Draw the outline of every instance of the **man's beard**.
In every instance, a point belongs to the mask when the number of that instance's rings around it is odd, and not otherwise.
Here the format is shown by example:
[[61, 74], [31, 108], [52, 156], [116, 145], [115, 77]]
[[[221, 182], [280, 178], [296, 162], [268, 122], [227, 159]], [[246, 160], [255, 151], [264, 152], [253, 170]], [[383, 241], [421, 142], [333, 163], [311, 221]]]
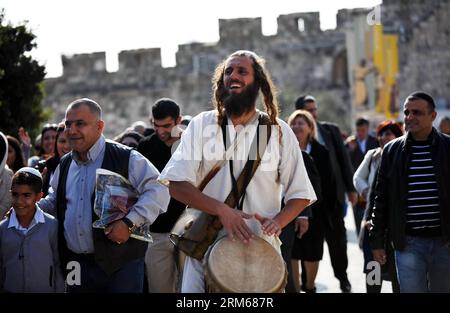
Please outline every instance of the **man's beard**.
[[220, 93], [219, 97], [220, 101], [224, 104], [225, 110], [228, 117], [237, 117], [249, 112], [255, 108], [255, 103], [258, 96], [259, 88], [257, 84], [253, 83], [246, 87], [241, 93], [237, 94], [230, 94], [228, 89], [223, 86]]

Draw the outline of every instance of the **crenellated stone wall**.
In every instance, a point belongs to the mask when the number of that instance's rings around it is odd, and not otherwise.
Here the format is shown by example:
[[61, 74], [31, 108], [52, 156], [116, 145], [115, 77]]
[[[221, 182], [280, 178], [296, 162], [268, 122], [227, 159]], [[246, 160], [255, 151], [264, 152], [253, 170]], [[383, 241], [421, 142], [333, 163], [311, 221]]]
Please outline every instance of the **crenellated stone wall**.
[[[337, 13], [337, 29], [325, 31], [320, 30], [320, 17], [318, 12], [285, 14], [278, 17], [278, 29], [276, 35], [266, 36], [262, 34], [261, 18], [219, 19], [220, 40], [214, 43], [193, 43], [179, 45], [175, 67], [165, 68], [161, 67], [161, 50], [156, 48], [123, 51], [119, 53], [119, 69], [115, 72], [106, 72], [105, 52], [62, 57], [64, 70], [61, 77], [47, 79], [44, 106], [49, 107], [54, 111], [53, 121], [58, 121], [63, 118], [65, 109], [70, 102], [79, 97], [91, 97], [102, 105], [106, 122], [105, 134], [111, 138], [139, 119], [148, 121], [151, 106], [159, 97], [171, 97], [180, 104], [183, 114], [195, 115], [204, 110], [211, 109], [211, 79], [216, 65], [233, 51], [243, 49], [253, 50], [267, 60], [267, 66], [278, 89], [278, 97], [281, 108], [281, 117], [285, 118], [293, 111], [293, 103], [298, 96], [305, 93], [311, 93], [318, 97], [320, 117], [335, 121], [348, 131], [351, 127], [350, 98], [347, 68], [347, 55], [345, 43], [345, 24], [355, 14], [368, 13], [371, 9], [343, 10]], [[449, 5], [447, 0], [419, 1], [385, 0], [381, 9], [386, 31], [395, 32], [401, 35], [399, 51], [401, 68], [400, 81], [401, 98], [414, 89], [427, 89], [440, 99], [450, 100], [450, 86], [448, 73], [450, 69], [449, 44]], [[415, 12], [413, 16], [404, 12]]]

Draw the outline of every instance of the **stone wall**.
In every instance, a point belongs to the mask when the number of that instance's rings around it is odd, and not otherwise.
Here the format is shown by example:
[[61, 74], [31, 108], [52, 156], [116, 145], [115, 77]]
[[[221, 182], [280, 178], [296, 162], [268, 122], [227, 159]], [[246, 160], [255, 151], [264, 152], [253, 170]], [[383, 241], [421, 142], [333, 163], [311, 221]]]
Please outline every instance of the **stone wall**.
[[[318, 12], [281, 15], [278, 19], [278, 33], [272, 37], [262, 35], [261, 18], [244, 18], [225, 20], [219, 20], [220, 40], [216, 43], [196, 43], [180, 45], [176, 57], [177, 66], [170, 68], [161, 68], [160, 48], [123, 51], [119, 54], [119, 70], [110, 74], [106, 70], [104, 52], [76, 55], [69, 57], [63, 56], [63, 76], [46, 80], [46, 91], [45, 106], [53, 108], [55, 121], [62, 119], [67, 104], [79, 97], [91, 97], [102, 105], [107, 126], [105, 132], [110, 137], [118, 133], [137, 120], [148, 120], [151, 106], [159, 97], [171, 97], [181, 105], [183, 114], [194, 115], [204, 110], [211, 109], [211, 78], [217, 64], [233, 51], [240, 49], [253, 50], [267, 60], [267, 65], [279, 91], [279, 99], [282, 107], [281, 116], [286, 117], [291, 113], [296, 97], [306, 92], [313, 93], [324, 99], [323, 107], [336, 108], [341, 112], [347, 112], [349, 108], [346, 74], [345, 37], [339, 30], [326, 32], [320, 31], [320, 19]], [[299, 30], [299, 23], [303, 26], [303, 31]], [[342, 124], [349, 122], [342, 118]]]
[[450, 4], [448, 0], [432, 0], [422, 1], [418, 0], [406, 1], [399, 1], [385, 0], [385, 19], [384, 23], [386, 30], [400, 34], [399, 57], [401, 69], [399, 80], [401, 102], [405, 99], [408, 94], [415, 90], [423, 90], [433, 94], [439, 110], [450, 109]]
[[[195, 115], [204, 110], [211, 109], [211, 79], [215, 66], [233, 51], [243, 49], [253, 50], [267, 60], [267, 66], [278, 89], [281, 108], [281, 117], [285, 118], [293, 111], [293, 103], [298, 96], [305, 93], [311, 93], [318, 97], [319, 105], [319, 116], [325, 119], [333, 120], [349, 131], [351, 125], [349, 88], [347, 70], [347, 55], [345, 45], [345, 22], [361, 12], [369, 12], [371, 9], [339, 10], [337, 17], [337, 26], [335, 30], [321, 31], [319, 12], [285, 14], [278, 17], [278, 30], [275, 36], [262, 35], [261, 18], [246, 18], [219, 20], [219, 41], [215, 43], [193, 43], [180, 45], [176, 57], [176, 67], [162, 68], [159, 48], [122, 51], [119, 55], [119, 68], [117, 72], [106, 72], [105, 52], [62, 57], [64, 70], [61, 77], [47, 79], [44, 105], [54, 111], [53, 121], [62, 120], [65, 109], [70, 102], [79, 97], [91, 97], [102, 105], [107, 126], [105, 132], [108, 137], [116, 135], [137, 120], [148, 120], [151, 106], [159, 97], [171, 97], [180, 104], [183, 114]], [[387, 30], [401, 34], [400, 48], [401, 76], [401, 97], [415, 89], [425, 89], [442, 99], [450, 99], [449, 76], [450, 63], [449, 52], [449, 6], [447, 0], [420, 1], [384, 0], [382, 15]], [[416, 12], [414, 18], [404, 12]]]

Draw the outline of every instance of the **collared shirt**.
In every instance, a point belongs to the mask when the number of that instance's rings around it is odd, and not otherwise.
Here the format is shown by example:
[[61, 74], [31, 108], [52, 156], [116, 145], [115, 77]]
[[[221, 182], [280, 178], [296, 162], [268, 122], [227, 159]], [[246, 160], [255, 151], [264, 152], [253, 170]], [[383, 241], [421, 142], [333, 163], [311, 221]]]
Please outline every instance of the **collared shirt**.
[[[317, 199], [307, 174], [297, 140], [293, 132], [285, 122], [278, 120], [282, 133], [280, 146], [278, 126], [273, 127], [270, 139], [260, 164], [246, 190], [246, 194], [243, 204], [243, 211], [250, 214], [257, 213], [265, 217], [274, 218], [280, 211], [281, 197], [284, 192], [286, 202], [292, 199], [308, 199], [312, 203]], [[218, 124], [216, 111], [207, 111], [199, 114], [193, 119], [182, 136], [180, 144], [159, 177], [160, 181], [166, 184], [170, 181], [187, 181], [197, 187], [203, 179], [224, 155], [224, 148], [221, 128]], [[231, 191], [232, 181], [230, 171], [230, 162], [226, 162], [204, 189], [203, 193], [223, 202]], [[247, 161], [248, 151], [256, 131], [256, 127], [258, 119], [246, 125], [243, 131], [247, 131], [242, 143], [238, 145], [234, 155], [233, 164], [233, 173], [237, 180]], [[280, 242], [276, 236], [264, 236], [260, 224], [255, 218], [244, 220], [256, 236], [262, 237], [279, 250]], [[229, 125], [227, 134], [232, 138], [236, 138], [236, 132], [233, 126]]]
[[20, 231], [25, 235], [35, 226], [39, 223], [45, 223], [44, 213], [43, 212], [36, 203], [36, 211], [30, 224], [27, 228], [21, 226], [17, 218], [17, 216], [15, 211], [13, 208], [9, 221], [8, 228], [15, 228]]
[[367, 138], [363, 140], [357, 139], [357, 142], [362, 153], [365, 153], [366, 151]]
[[309, 156], [310, 155], [312, 147], [310, 142], [308, 142], [306, 147], [305, 150], [302, 151], [306, 152]]
[[[105, 139], [103, 134], [99, 139], [90, 149], [87, 154], [88, 161], [82, 162], [76, 152], [72, 151], [72, 160], [67, 179], [66, 189], [67, 209], [64, 222], [64, 233], [68, 248], [77, 253], [94, 253], [94, 246], [92, 232], [92, 207], [91, 198], [95, 190], [96, 170], [101, 167], [105, 152]], [[158, 171], [144, 156], [132, 149], [128, 167], [129, 175], [128, 180], [139, 193], [139, 199], [130, 210], [127, 216], [133, 223], [139, 226], [146, 222], [152, 223], [160, 213], [165, 212], [170, 198], [168, 190], [157, 182]], [[38, 203], [44, 210], [56, 216], [56, 193], [59, 177], [59, 165], [50, 184], [49, 195]]]

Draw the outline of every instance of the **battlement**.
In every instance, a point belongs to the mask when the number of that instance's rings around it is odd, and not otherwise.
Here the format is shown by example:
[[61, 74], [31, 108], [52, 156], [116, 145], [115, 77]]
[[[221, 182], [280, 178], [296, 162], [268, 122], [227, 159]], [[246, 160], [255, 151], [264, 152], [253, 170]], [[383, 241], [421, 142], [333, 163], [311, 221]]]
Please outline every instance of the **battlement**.
[[277, 18], [278, 28], [277, 35], [291, 35], [302, 34], [307, 35], [321, 33], [320, 24], [320, 12], [307, 12], [305, 13], [297, 13], [282, 15]]
[[238, 42], [243, 39], [248, 38], [257, 39], [263, 37], [262, 30], [262, 22], [261, 18], [240, 18], [236, 19], [219, 19], [219, 28], [220, 42]]
[[337, 29], [340, 29], [346, 26], [346, 24], [352, 21], [356, 16], [365, 15], [369, 14], [373, 9], [374, 8], [357, 8], [355, 9], [342, 9], [338, 10], [338, 12], [336, 16]]
[[[161, 49], [157, 48], [123, 51], [118, 55], [119, 67], [117, 73], [106, 73], [105, 52], [63, 56], [63, 77], [46, 80], [45, 106], [52, 109], [55, 121], [61, 120], [65, 112], [65, 105], [79, 97], [88, 97], [98, 100], [105, 109], [105, 118], [108, 126], [105, 130], [106, 135], [111, 137], [127, 127], [134, 121], [149, 117], [151, 105], [160, 97], [170, 97], [180, 103], [183, 114], [194, 115], [202, 111], [211, 109], [211, 78], [218, 63], [234, 51], [240, 49], [251, 49], [265, 58], [273, 80], [280, 91], [278, 98], [281, 108], [281, 116], [286, 117], [292, 110], [292, 104], [299, 95], [306, 92], [316, 95], [328, 114], [324, 119], [333, 119], [342, 126], [349, 123], [350, 111], [350, 95], [346, 40], [347, 22], [371, 13], [373, 8], [339, 10], [336, 17], [337, 26], [335, 30], [321, 31], [319, 12], [296, 13], [281, 15], [277, 18], [278, 27], [276, 35], [266, 36], [262, 34], [262, 18], [219, 19], [219, 41], [207, 43], [198, 42], [179, 44], [176, 56], [176, 66], [171, 68], [161, 68]], [[392, 32], [399, 35], [399, 60], [401, 71], [399, 81], [400, 98], [404, 98], [406, 93], [419, 89], [429, 90], [438, 99], [450, 99], [448, 74], [441, 69], [449, 67], [450, 59], [448, 52], [450, 11], [449, 0], [384, 0], [381, 9], [381, 21], [385, 32]]]
[[123, 51], [119, 53], [119, 72], [126, 71], [137, 71], [135, 70], [144, 71], [149, 71], [162, 68], [161, 57], [161, 48], [151, 48], [149, 49], [143, 49], [131, 50]]
[[95, 52], [97, 53], [83, 54], [76, 54], [72, 56], [62, 56], [63, 72], [63, 76], [87, 76], [98, 73], [106, 73], [106, 57], [105, 52]]

